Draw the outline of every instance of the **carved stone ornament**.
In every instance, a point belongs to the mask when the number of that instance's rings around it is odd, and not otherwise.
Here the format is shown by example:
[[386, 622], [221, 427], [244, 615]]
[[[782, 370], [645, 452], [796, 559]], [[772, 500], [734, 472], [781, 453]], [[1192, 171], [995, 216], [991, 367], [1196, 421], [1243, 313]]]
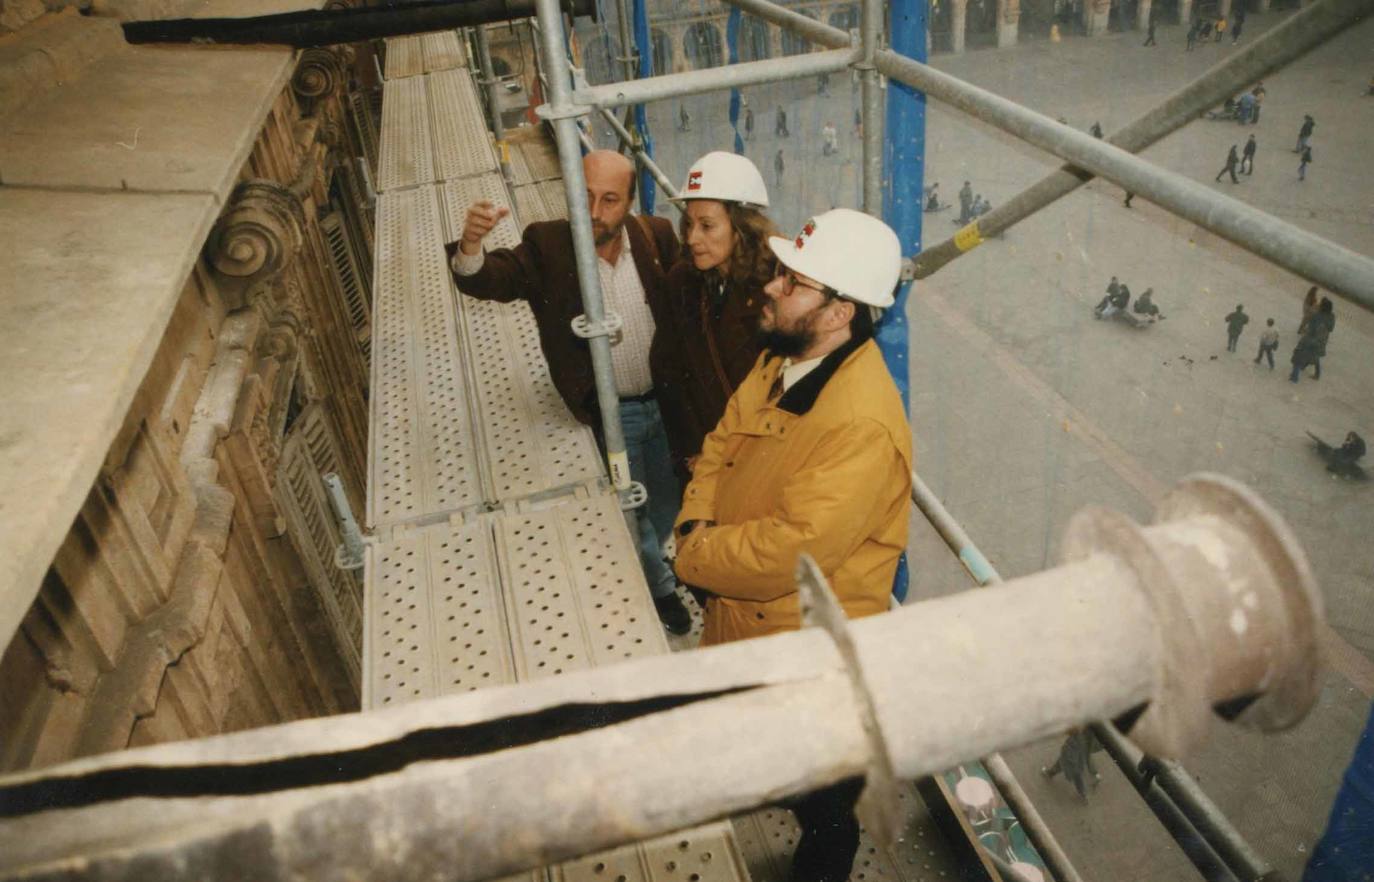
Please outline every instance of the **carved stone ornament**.
[[268, 180], [250, 180], [239, 185], [234, 192], [229, 208], [220, 216], [207, 242], [208, 255], [213, 266], [225, 276], [255, 281], [273, 276], [286, 267], [302, 247], [305, 222], [301, 201], [286, 188]]
[[300, 98], [317, 99], [336, 93], [347, 81], [346, 63], [342, 53], [326, 48], [309, 48], [302, 52], [291, 81], [292, 89]]

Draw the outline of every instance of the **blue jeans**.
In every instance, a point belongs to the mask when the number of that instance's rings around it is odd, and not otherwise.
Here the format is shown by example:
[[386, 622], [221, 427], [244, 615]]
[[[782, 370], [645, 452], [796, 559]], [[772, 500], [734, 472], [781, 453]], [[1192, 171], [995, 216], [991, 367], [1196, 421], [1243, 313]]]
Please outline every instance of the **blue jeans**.
[[648, 501], [636, 511], [640, 560], [652, 595], [657, 598], [670, 594], [676, 589], [676, 577], [667, 562], [663, 546], [670, 536], [680, 507], [681, 488], [672, 468], [672, 458], [659, 408], [655, 401], [637, 401], [621, 400], [619, 409], [631, 477], [644, 485], [648, 493]]

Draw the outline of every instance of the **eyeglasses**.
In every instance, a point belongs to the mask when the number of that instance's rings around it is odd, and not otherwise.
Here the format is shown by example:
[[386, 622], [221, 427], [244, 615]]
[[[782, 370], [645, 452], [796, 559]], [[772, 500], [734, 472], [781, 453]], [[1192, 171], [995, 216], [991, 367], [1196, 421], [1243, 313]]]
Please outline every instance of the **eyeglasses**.
[[815, 291], [823, 296], [827, 300], [834, 299], [837, 293], [831, 288], [824, 286], [818, 286], [801, 281], [797, 275], [779, 261], [775, 261], [772, 275], [775, 279], [780, 277], [785, 279], [786, 287], [782, 296], [789, 296], [799, 287]]

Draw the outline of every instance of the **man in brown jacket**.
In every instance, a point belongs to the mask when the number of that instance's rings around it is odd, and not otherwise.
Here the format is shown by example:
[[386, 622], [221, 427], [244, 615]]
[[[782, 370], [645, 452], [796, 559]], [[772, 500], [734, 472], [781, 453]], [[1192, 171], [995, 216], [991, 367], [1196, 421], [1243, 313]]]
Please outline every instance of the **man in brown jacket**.
[[[657, 339], [655, 318], [662, 315], [666, 270], [680, 250], [670, 221], [628, 214], [634, 195], [634, 169], [629, 160], [614, 151], [590, 152], [583, 160], [602, 291], [607, 310], [618, 315], [624, 324], [611, 340], [612, 365], [632, 479], [644, 484], [650, 499], [639, 511], [639, 555], [660, 618], [669, 632], [687, 633], [691, 619], [676, 591], [676, 579], [664, 556], [663, 545], [670, 535], [680, 501], [680, 489], [673, 471], [669, 444], [655, 389], [680, 372], [669, 368], [670, 341]], [[502, 302], [527, 300], [537, 322], [542, 348], [555, 384], [573, 415], [601, 435], [589, 343], [573, 334], [569, 323], [583, 311], [570, 224], [565, 220], [529, 224], [518, 247], [483, 251], [482, 241], [509, 210], [481, 201], [469, 207], [460, 239], [446, 246], [457, 287], [467, 296]]]

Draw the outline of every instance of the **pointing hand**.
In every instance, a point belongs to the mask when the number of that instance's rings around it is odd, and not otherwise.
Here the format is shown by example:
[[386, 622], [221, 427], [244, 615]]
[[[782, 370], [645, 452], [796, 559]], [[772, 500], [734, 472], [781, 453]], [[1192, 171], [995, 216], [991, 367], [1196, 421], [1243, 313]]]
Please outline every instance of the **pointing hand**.
[[482, 241], [500, 221], [510, 213], [508, 208], [495, 206], [492, 202], [483, 200], [475, 203], [469, 207], [465, 220], [463, 232], [461, 236], [460, 249], [464, 254], [473, 255], [480, 250]]

